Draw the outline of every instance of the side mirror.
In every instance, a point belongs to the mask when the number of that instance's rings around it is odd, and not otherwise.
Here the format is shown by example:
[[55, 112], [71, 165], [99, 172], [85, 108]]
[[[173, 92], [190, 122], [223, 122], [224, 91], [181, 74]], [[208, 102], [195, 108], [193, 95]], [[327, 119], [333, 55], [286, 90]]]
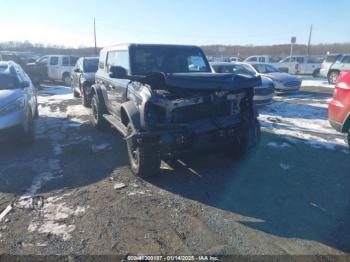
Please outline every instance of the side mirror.
[[21, 82], [20, 86], [21, 84], [21, 88], [25, 88], [30, 87], [30, 83], [28, 81], [25, 81]]
[[118, 66], [110, 66], [109, 71], [109, 76], [112, 78], [126, 79], [127, 77], [127, 70], [125, 68]]
[[80, 73], [82, 71], [78, 68], [77, 68], [75, 69], [74, 70], [75, 73]]

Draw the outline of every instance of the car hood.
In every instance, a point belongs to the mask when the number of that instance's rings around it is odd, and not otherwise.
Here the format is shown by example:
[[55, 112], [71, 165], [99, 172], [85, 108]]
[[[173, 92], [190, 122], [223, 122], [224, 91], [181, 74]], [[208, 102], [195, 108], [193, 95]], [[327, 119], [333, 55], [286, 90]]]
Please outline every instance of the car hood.
[[15, 100], [19, 97], [23, 95], [23, 90], [21, 89], [16, 89], [10, 90], [6, 89], [8, 90], [0, 90], [0, 108], [7, 105], [9, 103]]
[[84, 77], [86, 80], [86, 81], [90, 82], [94, 82], [95, 80], [95, 74], [97, 73], [84, 73]]
[[300, 79], [296, 77], [286, 73], [275, 72], [277, 73], [272, 73], [264, 74], [262, 75], [276, 81], [286, 82], [287, 81], [300, 81]]
[[172, 74], [165, 74], [165, 84], [170, 87], [197, 90], [237, 90], [241, 89], [250, 88], [261, 85], [261, 77], [259, 76], [238, 75], [228, 74], [202, 73], [176, 73]]

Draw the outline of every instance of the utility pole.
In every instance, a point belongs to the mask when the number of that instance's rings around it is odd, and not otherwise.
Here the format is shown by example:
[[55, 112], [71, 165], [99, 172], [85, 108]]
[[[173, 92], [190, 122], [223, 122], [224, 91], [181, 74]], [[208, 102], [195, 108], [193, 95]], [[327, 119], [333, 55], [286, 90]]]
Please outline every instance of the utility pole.
[[98, 54], [97, 50], [97, 46], [96, 33], [96, 22], [94, 17], [94, 38], [95, 52], [96, 56]]
[[312, 34], [313, 26], [311, 23], [309, 37], [307, 50], [307, 54], [309, 57], [310, 53], [310, 49], [311, 41]]

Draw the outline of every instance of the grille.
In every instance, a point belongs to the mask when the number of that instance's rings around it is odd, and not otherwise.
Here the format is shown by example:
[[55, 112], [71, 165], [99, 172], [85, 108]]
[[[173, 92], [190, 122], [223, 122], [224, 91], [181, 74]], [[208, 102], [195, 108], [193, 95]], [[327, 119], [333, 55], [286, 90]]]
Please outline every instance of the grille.
[[288, 81], [290, 82], [286, 82], [284, 85], [287, 87], [297, 87], [301, 85], [301, 82], [299, 81]]
[[227, 100], [222, 103], [217, 104], [211, 103], [205, 103], [177, 108], [172, 111], [172, 123], [186, 123], [203, 119], [215, 117], [220, 117], [230, 115], [233, 107], [232, 102]]

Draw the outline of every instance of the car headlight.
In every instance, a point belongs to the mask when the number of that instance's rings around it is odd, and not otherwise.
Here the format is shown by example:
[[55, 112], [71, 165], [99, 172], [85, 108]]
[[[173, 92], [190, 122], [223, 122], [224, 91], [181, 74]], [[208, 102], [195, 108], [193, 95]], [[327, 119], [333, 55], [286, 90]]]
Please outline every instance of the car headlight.
[[8, 104], [0, 109], [0, 115], [5, 115], [11, 113], [20, 109], [23, 109], [25, 104], [25, 99], [22, 97], [20, 97], [13, 101]]

